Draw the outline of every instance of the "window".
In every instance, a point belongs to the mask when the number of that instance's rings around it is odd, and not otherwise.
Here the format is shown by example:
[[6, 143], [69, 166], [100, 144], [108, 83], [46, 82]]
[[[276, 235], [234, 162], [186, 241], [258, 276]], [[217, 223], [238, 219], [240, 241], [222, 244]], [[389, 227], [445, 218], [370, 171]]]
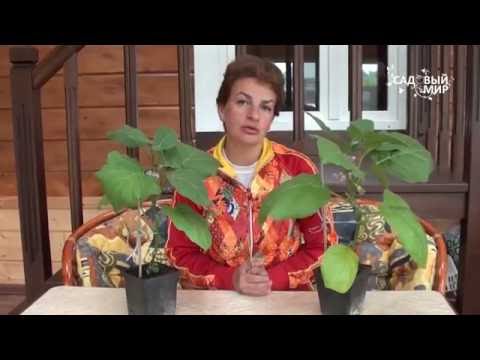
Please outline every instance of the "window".
[[[327, 125], [336, 130], [345, 130], [350, 122], [348, 68], [349, 70], [349, 45], [304, 46], [304, 83], [305, 111], [309, 111], [323, 119]], [[374, 121], [376, 129], [406, 129], [406, 92], [400, 94], [395, 87], [387, 87], [387, 66], [394, 66], [396, 73], [406, 75], [407, 61], [407, 46], [387, 45], [365, 45], [363, 49], [363, 117]], [[235, 57], [235, 45], [194, 46], [195, 77], [196, 132], [224, 131], [218, 117], [215, 101], [225, 68]], [[293, 131], [293, 46], [263, 45], [247, 45], [247, 53], [267, 58], [276, 64], [285, 75], [286, 102], [279, 116], [275, 118], [272, 128], [273, 131]], [[313, 119], [305, 115], [305, 130], [318, 130], [318, 126]]]

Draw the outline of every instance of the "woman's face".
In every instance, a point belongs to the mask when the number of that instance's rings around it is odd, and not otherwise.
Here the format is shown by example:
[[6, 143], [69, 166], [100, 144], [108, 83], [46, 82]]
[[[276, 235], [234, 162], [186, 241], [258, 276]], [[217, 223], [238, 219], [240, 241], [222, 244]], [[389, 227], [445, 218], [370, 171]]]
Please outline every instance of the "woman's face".
[[263, 140], [269, 130], [274, 117], [274, 108], [277, 100], [274, 92], [268, 85], [259, 82], [254, 78], [244, 78], [238, 80], [233, 84], [228, 102], [223, 106], [221, 104], [218, 108], [219, 115], [225, 126], [227, 137], [235, 142], [250, 145], [257, 145], [263, 143]]

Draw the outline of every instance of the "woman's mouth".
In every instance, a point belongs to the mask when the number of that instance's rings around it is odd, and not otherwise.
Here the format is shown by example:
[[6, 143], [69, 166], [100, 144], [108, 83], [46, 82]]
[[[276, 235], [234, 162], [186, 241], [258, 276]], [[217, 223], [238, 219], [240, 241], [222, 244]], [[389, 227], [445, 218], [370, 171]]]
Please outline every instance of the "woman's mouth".
[[244, 133], [251, 135], [255, 135], [259, 133], [259, 130], [257, 128], [249, 126], [242, 126], [241, 129]]

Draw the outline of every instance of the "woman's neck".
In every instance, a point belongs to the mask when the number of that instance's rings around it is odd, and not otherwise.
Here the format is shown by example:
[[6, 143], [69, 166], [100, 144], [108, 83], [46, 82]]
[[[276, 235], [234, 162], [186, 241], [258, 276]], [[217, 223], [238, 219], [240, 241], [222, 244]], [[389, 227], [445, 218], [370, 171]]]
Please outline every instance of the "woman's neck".
[[241, 143], [237, 143], [227, 137], [225, 141], [224, 148], [225, 153], [228, 158], [233, 164], [243, 166], [247, 166], [252, 164], [256, 162], [259, 158], [261, 154], [263, 146], [263, 142], [259, 144], [254, 146]]

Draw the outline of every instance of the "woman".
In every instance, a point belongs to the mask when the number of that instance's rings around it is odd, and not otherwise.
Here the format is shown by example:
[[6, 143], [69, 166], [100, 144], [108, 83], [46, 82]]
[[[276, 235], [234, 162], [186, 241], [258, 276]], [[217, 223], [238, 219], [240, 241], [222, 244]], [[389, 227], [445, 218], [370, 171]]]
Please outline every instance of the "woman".
[[258, 222], [259, 211], [263, 200], [268, 193], [285, 181], [301, 173], [313, 174], [318, 172], [315, 165], [303, 154], [271, 141], [266, 138], [274, 117], [278, 115], [284, 98], [283, 88], [284, 82], [283, 75], [276, 66], [264, 59], [252, 56], [244, 56], [229, 64], [217, 97], [218, 113], [226, 134], [210, 152], [221, 164], [218, 174], [205, 180], [208, 195], [213, 204], [210, 215], [187, 199], [176, 193], [173, 204], [186, 203], [199, 213], [207, 217], [212, 235], [212, 247], [205, 253], [170, 222], [166, 247], [169, 261], [182, 272], [182, 286], [187, 287], [224, 289], [234, 289], [243, 294], [259, 296], [266, 295], [272, 290], [286, 290], [291, 289], [304, 290], [312, 288], [313, 268], [317, 266], [324, 251], [320, 217], [318, 213], [304, 219], [275, 221], [268, 218], [261, 228]]

